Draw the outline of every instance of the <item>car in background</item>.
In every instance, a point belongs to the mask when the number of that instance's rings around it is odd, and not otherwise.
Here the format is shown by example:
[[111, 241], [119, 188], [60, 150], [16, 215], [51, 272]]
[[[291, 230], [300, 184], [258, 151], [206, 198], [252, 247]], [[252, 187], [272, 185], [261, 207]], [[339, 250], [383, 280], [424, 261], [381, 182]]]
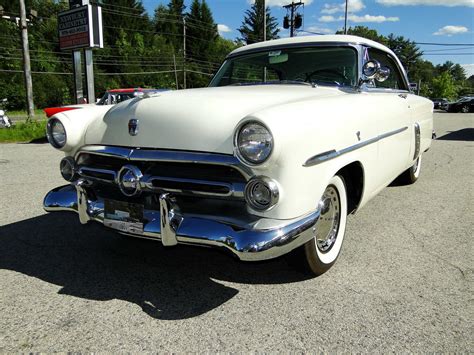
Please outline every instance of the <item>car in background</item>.
[[446, 109], [449, 112], [460, 112], [465, 113], [474, 112], [474, 97], [467, 96], [462, 98], [456, 102], [450, 103], [449, 104]]
[[96, 105], [114, 105], [127, 100], [140, 96], [145, 95], [149, 95], [161, 92], [168, 91], [168, 89], [138, 88], [126, 88], [122, 89], [115, 89], [109, 90], [95, 103], [90, 104], [86, 103], [73, 105], [69, 105], [58, 107], [53, 107], [44, 109], [45, 114], [49, 118], [57, 113], [72, 110], [88, 107]]
[[434, 103], [434, 109], [443, 109], [443, 107], [447, 107], [445, 106], [449, 103], [448, 99], [444, 98], [433, 98], [429, 99]]

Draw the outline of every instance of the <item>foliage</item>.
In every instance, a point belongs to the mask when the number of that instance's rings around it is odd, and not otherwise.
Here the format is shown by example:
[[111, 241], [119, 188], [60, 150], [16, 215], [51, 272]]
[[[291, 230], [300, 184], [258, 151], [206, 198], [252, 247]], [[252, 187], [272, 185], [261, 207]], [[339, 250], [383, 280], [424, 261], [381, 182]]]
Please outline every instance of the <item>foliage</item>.
[[41, 121], [34, 121], [23, 123], [19, 123], [14, 125], [10, 128], [6, 128], [0, 129], [0, 143], [15, 142], [29, 142], [35, 140], [40, 139], [45, 137], [46, 127], [46, 119]]
[[[371, 29], [365, 26], [357, 26], [353, 27], [349, 27], [347, 30], [347, 35], [353, 35], [358, 36], [372, 40], [381, 43], [385, 45], [387, 40], [385, 36], [379, 35], [377, 31], [373, 29]], [[336, 34], [341, 34], [345, 33], [341, 30], [336, 32]]]
[[433, 79], [432, 84], [432, 96], [435, 97], [446, 98], [452, 100], [457, 96], [457, 92], [454, 80], [452, 76], [448, 71], [444, 71], [438, 76]]
[[279, 26], [277, 19], [271, 15], [269, 7], [266, 7], [264, 12], [264, 0], [255, 0], [250, 9], [246, 10], [243, 23], [238, 30], [241, 35], [240, 39], [247, 44], [250, 44], [262, 41], [264, 38], [264, 16], [266, 16], [266, 39], [270, 40], [278, 38]]

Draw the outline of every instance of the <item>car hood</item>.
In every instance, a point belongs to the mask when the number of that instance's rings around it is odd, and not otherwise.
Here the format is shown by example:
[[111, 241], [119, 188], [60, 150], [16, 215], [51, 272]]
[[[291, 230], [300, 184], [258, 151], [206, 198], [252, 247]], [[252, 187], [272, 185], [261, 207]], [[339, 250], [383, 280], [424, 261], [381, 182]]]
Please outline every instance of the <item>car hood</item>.
[[[258, 117], [258, 112], [264, 109], [298, 101], [302, 101], [343, 94], [338, 88], [322, 87], [314, 88], [310, 86], [300, 85], [260, 85], [256, 86], [204, 88], [161, 93], [152, 97], [129, 100], [117, 105], [107, 112], [103, 118], [95, 120], [88, 127], [85, 137], [85, 144], [97, 144], [134, 147], [186, 150], [233, 154], [233, 133], [239, 122], [246, 117]], [[138, 120], [138, 130], [135, 136], [129, 134], [129, 122], [132, 118]], [[293, 120], [294, 116], [287, 119]]]

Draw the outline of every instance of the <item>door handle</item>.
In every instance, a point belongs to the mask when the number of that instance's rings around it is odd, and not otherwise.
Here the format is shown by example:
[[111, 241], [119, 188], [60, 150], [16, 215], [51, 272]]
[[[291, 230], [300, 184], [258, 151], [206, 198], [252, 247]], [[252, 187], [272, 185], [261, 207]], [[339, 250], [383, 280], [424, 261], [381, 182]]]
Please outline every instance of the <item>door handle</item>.
[[398, 95], [400, 98], [406, 99], [407, 98], [407, 94], [402, 93]]

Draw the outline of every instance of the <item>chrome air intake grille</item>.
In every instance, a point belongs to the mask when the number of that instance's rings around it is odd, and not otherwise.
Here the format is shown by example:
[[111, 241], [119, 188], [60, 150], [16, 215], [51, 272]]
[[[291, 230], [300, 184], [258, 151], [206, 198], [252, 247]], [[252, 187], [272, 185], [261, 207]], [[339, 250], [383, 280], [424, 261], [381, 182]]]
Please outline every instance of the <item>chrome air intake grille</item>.
[[143, 175], [140, 183], [142, 191], [149, 192], [161, 192], [166, 191], [181, 195], [217, 197], [231, 197], [240, 199], [244, 198], [243, 192], [250, 175], [244, 166], [243, 168], [235, 157], [228, 155], [188, 152], [119, 148], [119, 154], [116, 147], [90, 146], [82, 148], [76, 156], [76, 165], [78, 173], [81, 177], [97, 183], [118, 185], [118, 177], [120, 169], [126, 165], [132, 165], [138, 168]]

